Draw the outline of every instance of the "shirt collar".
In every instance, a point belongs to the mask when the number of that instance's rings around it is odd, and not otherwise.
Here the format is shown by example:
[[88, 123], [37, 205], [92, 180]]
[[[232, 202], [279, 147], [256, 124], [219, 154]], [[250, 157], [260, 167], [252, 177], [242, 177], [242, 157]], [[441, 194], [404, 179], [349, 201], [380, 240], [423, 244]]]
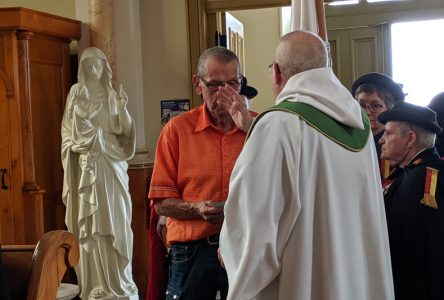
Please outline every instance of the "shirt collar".
[[421, 150], [410, 160], [406, 166], [407, 167], [414, 167], [422, 163], [429, 162], [427, 161], [439, 159], [439, 156], [436, 151], [434, 147], [431, 148], [425, 148]]
[[426, 148], [419, 151], [408, 163], [403, 169], [398, 166], [390, 172], [389, 179], [393, 179], [406, 169], [414, 168], [415, 167], [422, 164], [429, 162], [429, 161], [439, 159], [439, 155], [434, 147], [430, 148]]
[[[213, 127], [216, 130], [221, 131], [221, 129], [217, 128], [212, 122], [211, 118], [206, 108], [206, 104], [204, 103], [198, 108], [199, 110], [199, 114], [197, 122], [194, 130], [195, 132], [199, 132], [204, 130], [209, 127]], [[240, 130], [237, 126], [233, 126], [233, 128], [226, 132], [224, 133], [227, 134], [231, 134], [239, 130]]]

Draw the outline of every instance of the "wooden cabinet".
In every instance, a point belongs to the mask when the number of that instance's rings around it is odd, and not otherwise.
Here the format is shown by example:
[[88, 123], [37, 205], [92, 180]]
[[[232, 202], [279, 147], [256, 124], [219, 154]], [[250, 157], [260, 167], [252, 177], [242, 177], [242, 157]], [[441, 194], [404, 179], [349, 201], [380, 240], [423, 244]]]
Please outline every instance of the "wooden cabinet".
[[73, 39], [80, 39], [80, 22], [24, 8], [0, 8], [0, 168], [5, 170], [2, 177], [3, 183], [0, 192], [0, 243], [9, 244], [34, 244], [46, 231], [64, 227], [64, 207], [61, 198], [63, 178], [63, 171], [60, 158], [61, 144], [60, 126], [67, 94], [71, 85], [69, 45]]

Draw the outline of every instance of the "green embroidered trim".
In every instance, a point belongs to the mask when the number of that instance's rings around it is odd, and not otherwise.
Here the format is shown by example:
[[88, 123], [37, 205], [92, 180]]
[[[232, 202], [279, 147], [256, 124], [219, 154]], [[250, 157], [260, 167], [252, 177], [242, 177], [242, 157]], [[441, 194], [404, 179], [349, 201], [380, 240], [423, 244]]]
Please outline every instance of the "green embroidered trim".
[[247, 134], [247, 138], [249, 137], [257, 121], [265, 114], [271, 111], [284, 111], [298, 115], [302, 119], [325, 136], [345, 148], [355, 152], [361, 151], [365, 146], [369, 137], [370, 131], [370, 126], [368, 118], [364, 110], [361, 110], [361, 114], [364, 125], [364, 130], [349, 127], [335, 120], [326, 114], [311, 106], [304, 103], [284, 101], [277, 105], [270, 108], [259, 115], [255, 119]]

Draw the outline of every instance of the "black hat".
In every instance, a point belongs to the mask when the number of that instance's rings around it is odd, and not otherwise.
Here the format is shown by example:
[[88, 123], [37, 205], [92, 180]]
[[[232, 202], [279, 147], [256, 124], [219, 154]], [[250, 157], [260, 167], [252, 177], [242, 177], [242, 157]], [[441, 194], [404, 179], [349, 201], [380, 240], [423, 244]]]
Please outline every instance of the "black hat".
[[352, 94], [354, 98], [356, 90], [360, 85], [365, 84], [373, 84], [376, 86], [381, 86], [385, 88], [392, 94], [395, 101], [404, 101], [405, 95], [400, 85], [392, 80], [390, 77], [383, 74], [374, 72], [375, 73], [369, 73], [362, 76], [355, 80], [352, 86]]
[[253, 87], [247, 85], [247, 78], [245, 77], [243, 77], [242, 82], [240, 93], [241, 95], [245, 95], [248, 99], [251, 99], [255, 97], [258, 93], [258, 91]]
[[434, 133], [439, 134], [443, 129], [438, 125], [435, 112], [429, 108], [415, 105], [405, 102], [396, 102], [393, 108], [389, 110], [382, 112], [378, 117], [379, 122], [385, 124], [390, 121], [402, 121], [414, 124], [425, 129]]
[[[437, 121], [440, 127], [444, 128], [444, 92], [442, 92], [434, 96], [428, 105], [429, 108], [436, 112], [437, 116]], [[439, 137], [444, 138], [444, 132], [440, 132]]]
[[435, 111], [437, 113], [438, 121], [439, 121], [440, 114], [442, 119], [444, 116], [444, 92], [442, 92], [434, 96], [428, 105], [428, 107]]

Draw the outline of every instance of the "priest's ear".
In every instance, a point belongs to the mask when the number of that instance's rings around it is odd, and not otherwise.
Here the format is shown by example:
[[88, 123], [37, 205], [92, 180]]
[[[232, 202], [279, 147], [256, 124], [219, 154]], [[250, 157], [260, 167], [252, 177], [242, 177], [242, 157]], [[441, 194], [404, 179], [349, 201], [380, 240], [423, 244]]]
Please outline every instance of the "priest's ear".
[[281, 90], [285, 85], [287, 80], [285, 76], [281, 71], [279, 64], [277, 62], [273, 62], [272, 67], [271, 65], [272, 71], [272, 80], [273, 84]]

